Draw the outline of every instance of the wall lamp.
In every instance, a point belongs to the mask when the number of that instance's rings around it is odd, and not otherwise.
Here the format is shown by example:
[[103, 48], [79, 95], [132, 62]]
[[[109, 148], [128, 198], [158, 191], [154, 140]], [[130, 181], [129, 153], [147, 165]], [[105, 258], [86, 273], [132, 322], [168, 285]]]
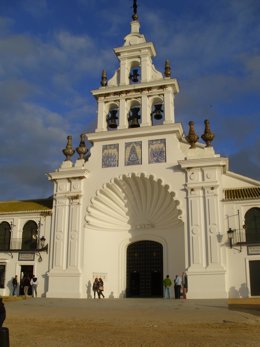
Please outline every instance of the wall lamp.
[[48, 243], [47, 245], [45, 244], [46, 240], [44, 236], [43, 236], [40, 238], [39, 247], [37, 250], [36, 254], [37, 254], [39, 258], [38, 259], [39, 262], [42, 262], [43, 259], [41, 254], [40, 252], [46, 251], [47, 254], [48, 252]]
[[230, 228], [227, 230], [227, 233], [229, 241], [229, 247], [232, 248], [233, 248], [233, 237], [235, 230], [234, 230]]

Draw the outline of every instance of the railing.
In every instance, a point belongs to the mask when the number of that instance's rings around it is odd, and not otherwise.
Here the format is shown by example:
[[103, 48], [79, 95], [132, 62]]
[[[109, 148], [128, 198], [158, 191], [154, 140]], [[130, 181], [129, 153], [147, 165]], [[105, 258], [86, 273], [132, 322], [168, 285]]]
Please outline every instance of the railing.
[[37, 239], [30, 239], [28, 240], [20, 238], [12, 238], [9, 243], [9, 240], [0, 240], [0, 252], [32, 252], [47, 251], [47, 245], [43, 247], [42, 246], [38, 241], [37, 243]]
[[245, 229], [240, 229], [242, 230], [234, 230], [233, 236], [232, 240], [233, 244], [246, 244], [246, 233]]
[[242, 229], [238, 230], [234, 230], [232, 239], [232, 243], [235, 245], [236, 244], [245, 245], [256, 244], [260, 244], [260, 231], [256, 230], [251, 230]]

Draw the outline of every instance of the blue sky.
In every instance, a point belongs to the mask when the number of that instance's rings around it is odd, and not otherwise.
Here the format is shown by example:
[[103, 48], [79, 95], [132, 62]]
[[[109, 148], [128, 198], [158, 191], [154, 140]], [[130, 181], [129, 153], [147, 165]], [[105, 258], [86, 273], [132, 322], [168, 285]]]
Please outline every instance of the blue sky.
[[[129, 33], [132, 10], [132, 0], [0, 0], [0, 116], [1, 124], [0, 167], [1, 177], [0, 182], [1, 200], [10, 200], [49, 197], [52, 193], [52, 186], [45, 174], [58, 168], [64, 159], [61, 150], [66, 146], [66, 135], [72, 134], [74, 147], [78, 146], [80, 133], [94, 130], [96, 117], [96, 102], [89, 91], [100, 87], [101, 70], [105, 68], [110, 79], [119, 65], [112, 49], [123, 45], [123, 38]], [[147, 40], [154, 43], [157, 53], [154, 63], [157, 69], [163, 72], [165, 59], [171, 60], [173, 78], [177, 78], [181, 90], [176, 99], [176, 121], [181, 123], [188, 133], [188, 120], [194, 120], [197, 134], [203, 134], [204, 119], [209, 119], [215, 138], [213, 145], [217, 153], [230, 158], [230, 170], [260, 180], [260, 0], [138, 0], [138, 11], [141, 29]]]

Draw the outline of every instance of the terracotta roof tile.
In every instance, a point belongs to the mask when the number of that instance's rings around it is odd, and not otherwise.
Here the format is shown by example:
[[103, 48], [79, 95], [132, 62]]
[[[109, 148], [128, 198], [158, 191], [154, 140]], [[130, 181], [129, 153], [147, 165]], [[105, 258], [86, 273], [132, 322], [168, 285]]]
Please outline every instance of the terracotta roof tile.
[[260, 187], [248, 187], [244, 188], [224, 189], [225, 196], [225, 200], [243, 200], [256, 199], [260, 199]]
[[50, 211], [52, 208], [53, 203], [53, 199], [41, 199], [37, 200], [28, 200], [12, 201], [8, 201], [0, 202], [0, 214], [9, 213], [35, 211]]

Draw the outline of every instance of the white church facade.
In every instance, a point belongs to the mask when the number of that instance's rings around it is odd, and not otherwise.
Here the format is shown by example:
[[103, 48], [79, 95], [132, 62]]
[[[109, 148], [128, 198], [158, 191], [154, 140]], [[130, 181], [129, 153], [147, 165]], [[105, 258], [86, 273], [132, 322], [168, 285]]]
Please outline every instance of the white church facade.
[[[0, 202], [0, 295], [9, 295], [11, 291], [11, 279], [17, 274], [20, 284], [25, 275], [37, 275], [39, 284], [38, 291], [40, 296], [63, 298], [88, 298], [92, 296], [91, 286], [95, 277], [102, 277], [105, 285], [105, 295], [112, 298], [137, 297], [163, 297], [163, 279], [168, 273], [172, 279], [184, 271], [188, 274], [188, 298], [216, 298], [260, 296], [260, 182], [228, 171], [228, 159], [216, 154], [211, 144], [214, 138], [207, 120], [202, 138], [205, 144], [198, 141], [193, 122], [189, 122], [189, 134], [185, 135], [181, 124], [175, 122], [175, 97], [178, 97], [179, 87], [177, 80], [171, 77], [170, 63], [166, 60], [164, 73], [156, 70], [152, 61], [156, 53], [153, 43], [147, 41], [141, 33], [135, 5], [130, 32], [125, 38], [123, 46], [113, 49], [120, 65], [110, 80], [103, 70], [100, 88], [91, 91], [97, 102], [97, 127], [94, 133], [82, 134], [80, 144], [76, 149], [78, 156], [74, 161], [75, 151], [72, 147], [72, 139], [69, 135], [67, 145], [63, 151], [66, 159], [56, 171], [47, 175], [54, 185], [53, 197], [49, 199], [6, 202]], [[85, 138], [92, 144], [90, 151], [85, 146]]]

